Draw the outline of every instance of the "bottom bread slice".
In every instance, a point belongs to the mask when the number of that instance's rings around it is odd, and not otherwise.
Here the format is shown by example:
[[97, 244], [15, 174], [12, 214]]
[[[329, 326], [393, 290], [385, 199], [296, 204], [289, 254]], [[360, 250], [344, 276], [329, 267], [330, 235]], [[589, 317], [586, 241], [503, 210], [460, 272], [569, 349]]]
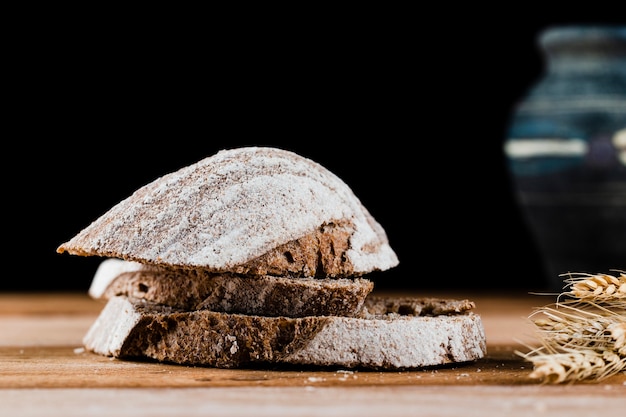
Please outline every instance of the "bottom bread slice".
[[328, 316], [313, 316], [297, 318], [253, 316], [215, 312], [207, 310], [182, 311], [117, 296], [110, 299], [83, 339], [86, 349], [102, 355], [130, 359], [148, 359], [185, 365], [237, 368], [270, 364], [333, 366], [351, 368], [404, 369], [471, 361], [484, 357], [486, 350], [485, 334], [480, 316], [474, 313], [430, 316], [401, 315], [394, 313], [363, 318]]

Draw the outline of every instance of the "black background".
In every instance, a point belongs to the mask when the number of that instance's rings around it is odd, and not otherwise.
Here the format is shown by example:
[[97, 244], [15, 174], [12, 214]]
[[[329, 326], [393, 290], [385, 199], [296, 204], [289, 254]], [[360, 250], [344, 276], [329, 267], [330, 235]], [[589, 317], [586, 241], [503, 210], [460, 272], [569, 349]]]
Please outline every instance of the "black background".
[[516, 102], [540, 75], [544, 64], [536, 43], [537, 35], [549, 25], [611, 23], [611, 15], [544, 13], [529, 19], [512, 12], [479, 18], [433, 16], [402, 10], [338, 10], [279, 11], [239, 10], [226, 13], [192, 11], [171, 13], [87, 12], [74, 18], [56, 10], [52, 19], [42, 10], [16, 32], [9, 82], [17, 94], [11, 96], [3, 170], [5, 189], [5, 270], [0, 285], [3, 291], [86, 291], [100, 259], [56, 254], [55, 248], [139, 187], [156, 178], [226, 148], [251, 145], [284, 147], [317, 161], [343, 179], [386, 230], [400, 261], [399, 267], [372, 276], [378, 288], [495, 290], [517, 288], [533, 291], [547, 287], [539, 257], [516, 206], [502, 152], [508, 118]]

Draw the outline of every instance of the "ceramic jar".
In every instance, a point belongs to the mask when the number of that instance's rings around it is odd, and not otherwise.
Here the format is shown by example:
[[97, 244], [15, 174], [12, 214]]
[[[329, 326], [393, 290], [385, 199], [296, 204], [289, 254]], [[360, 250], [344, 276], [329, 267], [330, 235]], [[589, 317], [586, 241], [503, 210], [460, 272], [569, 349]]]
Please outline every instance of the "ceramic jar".
[[552, 289], [563, 289], [563, 274], [568, 272], [609, 273], [613, 269], [626, 270], [626, 26], [563, 26], [546, 28], [538, 37], [538, 45], [544, 57], [544, 73], [520, 100], [512, 112], [504, 148], [513, 186], [519, 206], [544, 262], [546, 279]]

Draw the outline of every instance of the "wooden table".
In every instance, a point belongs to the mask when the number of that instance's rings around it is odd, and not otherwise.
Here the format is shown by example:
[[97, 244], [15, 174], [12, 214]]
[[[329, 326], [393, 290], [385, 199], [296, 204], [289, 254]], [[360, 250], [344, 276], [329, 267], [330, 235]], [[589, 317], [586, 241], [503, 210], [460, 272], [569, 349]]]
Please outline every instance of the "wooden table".
[[481, 314], [487, 336], [488, 352], [485, 358], [475, 362], [404, 372], [350, 371], [341, 368], [324, 371], [292, 370], [229, 370], [124, 361], [101, 356], [82, 350], [81, 339], [104, 305], [83, 294], [62, 293], [58, 294], [0, 294], [0, 417], [55, 415], [67, 417], [114, 416], [266, 416], [401, 416], [405, 415], [452, 416], [603, 416], [626, 416], [626, 377], [624, 373], [603, 381], [561, 385], [546, 385], [528, 377], [533, 366], [515, 354], [515, 350], [527, 351], [524, 343], [536, 343], [533, 327], [527, 318], [533, 308], [553, 302], [553, 297], [514, 293], [498, 294], [453, 294], [429, 293], [420, 295], [470, 299], [476, 302], [476, 312]]

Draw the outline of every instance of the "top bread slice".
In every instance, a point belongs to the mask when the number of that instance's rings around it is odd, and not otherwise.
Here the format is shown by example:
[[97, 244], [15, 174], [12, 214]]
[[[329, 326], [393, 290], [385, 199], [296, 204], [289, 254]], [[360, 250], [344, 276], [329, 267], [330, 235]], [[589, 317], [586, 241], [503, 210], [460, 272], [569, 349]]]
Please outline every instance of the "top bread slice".
[[143, 263], [217, 272], [230, 272], [249, 275], [297, 276], [304, 277], [354, 277], [391, 268], [398, 264], [398, 258], [390, 246], [385, 231], [343, 181], [318, 163], [286, 150], [262, 147], [246, 147], [221, 151], [196, 163], [161, 177], [142, 187], [101, 216], [71, 239], [57, 248], [57, 252], [85, 256], [102, 256]]

